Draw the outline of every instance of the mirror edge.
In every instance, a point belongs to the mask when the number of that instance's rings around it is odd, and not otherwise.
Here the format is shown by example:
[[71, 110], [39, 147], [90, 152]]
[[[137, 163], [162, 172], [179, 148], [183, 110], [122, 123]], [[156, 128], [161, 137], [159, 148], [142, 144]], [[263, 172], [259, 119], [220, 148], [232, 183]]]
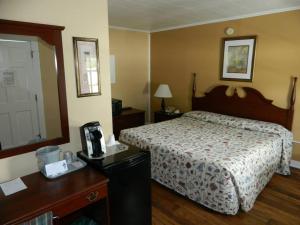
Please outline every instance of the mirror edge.
[[61, 32], [66, 28], [62, 26], [49, 25], [34, 23], [16, 21], [6, 20], [0, 19], [0, 27], [1, 33], [21, 35], [37, 36], [41, 38], [50, 44], [55, 46], [56, 50], [57, 68], [59, 100], [60, 113], [61, 121], [61, 125], [62, 137], [57, 138], [41, 142], [17, 147], [5, 150], [0, 151], [0, 159], [1, 159], [26, 153], [33, 151], [41, 147], [49, 145], [55, 145], [64, 144], [70, 142], [69, 129], [68, 114], [66, 92], [66, 88], [63, 56], [62, 37]]

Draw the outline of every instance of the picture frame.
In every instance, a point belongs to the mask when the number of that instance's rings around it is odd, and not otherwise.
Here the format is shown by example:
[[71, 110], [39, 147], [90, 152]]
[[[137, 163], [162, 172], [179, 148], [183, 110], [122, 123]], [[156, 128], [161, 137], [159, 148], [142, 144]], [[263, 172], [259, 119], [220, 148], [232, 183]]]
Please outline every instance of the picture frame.
[[94, 96], [101, 95], [100, 74], [99, 50], [98, 43], [98, 39], [94, 38], [73, 37], [73, 44], [75, 67], [76, 79], [77, 93], [77, 97], [81, 97]]
[[255, 56], [256, 40], [257, 36], [243, 36], [241, 37], [227, 38], [223, 38], [222, 49], [221, 73], [220, 80], [242, 81], [247, 82], [252, 82]]

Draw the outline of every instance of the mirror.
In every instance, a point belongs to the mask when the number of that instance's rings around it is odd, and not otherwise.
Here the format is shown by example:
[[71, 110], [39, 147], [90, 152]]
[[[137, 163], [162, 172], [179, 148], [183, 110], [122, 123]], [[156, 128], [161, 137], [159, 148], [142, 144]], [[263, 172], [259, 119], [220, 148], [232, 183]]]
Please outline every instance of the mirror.
[[0, 158], [2, 158], [35, 150], [40, 147], [47, 145], [54, 145], [69, 142], [69, 135], [66, 100], [62, 50], [61, 31], [65, 28], [56, 26], [36, 24], [12, 21], [0, 20], [0, 124]]

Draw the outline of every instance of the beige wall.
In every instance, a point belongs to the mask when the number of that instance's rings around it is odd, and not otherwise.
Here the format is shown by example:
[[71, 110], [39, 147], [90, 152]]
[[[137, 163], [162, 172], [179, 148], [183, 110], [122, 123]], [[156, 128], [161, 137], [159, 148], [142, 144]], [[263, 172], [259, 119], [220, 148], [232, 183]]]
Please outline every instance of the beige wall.
[[[64, 55], [68, 108], [70, 131], [70, 136], [71, 140], [69, 144], [62, 145], [63, 150], [70, 150], [75, 152], [81, 149], [81, 144], [79, 136], [79, 127], [84, 123], [94, 120], [98, 120], [103, 125], [106, 138], [112, 131], [111, 104], [111, 91], [109, 73], [109, 50], [108, 27], [107, 0], [89, 0], [85, 1], [73, 0], [46, 0], [42, 1], [36, 0], [28, 0], [24, 1], [12, 0], [0, 0], [0, 18], [5, 19], [59, 25], [67, 27], [62, 34]], [[74, 66], [72, 38], [74, 36], [98, 38], [100, 43], [99, 44], [102, 95], [93, 97], [81, 98], [76, 98], [76, 86]], [[25, 154], [0, 160], [0, 182], [15, 177], [31, 173], [38, 170], [34, 152], [31, 153]]]
[[46, 139], [53, 139], [62, 136], [61, 129], [60, 111], [59, 104], [58, 88], [57, 79], [57, 75], [55, 67], [55, 58], [53, 46], [50, 45], [43, 40], [39, 39], [38, 44], [39, 50], [40, 66], [41, 76], [43, 95], [44, 111], [46, 135]]
[[[165, 83], [169, 84], [174, 97], [167, 101], [168, 105], [173, 105], [180, 108], [183, 112], [191, 109], [191, 104], [192, 72], [198, 73], [197, 88], [198, 86], [198, 96], [214, 85], [223, 84], [227, 84], [237, 86], [248, 86], [256, 88], [260, 91], [268, 98], [274, 100], [274, 104], [281, 107], [287, 107], [287, 98], [289, 91], [291, 76], [300, 74], [300, 65], [299, 61], [300, 57], [300, 11], [294, 11], [244, 19], [198, 26], [187, 28], [154, 33], [151, 34], [151, 86], [152, 94], [160, 83]], [[227, 27], [233, 27], [236, 32], [233, 36], [252, 35], [257, 35], [257, 41], [256, 54], [253, 83], [241, 82], [219, 81], [220, 67], [220, 58], [221, 40], [224, 36], [224, 29]], [[294, 139], [300, 141], [300, 91], [298, 91], [295, 111], [295, 115], [293, 127]], [[294, 149], [293, 159], [300, 160], [300, 143]], [[159, 109], [160, 100], [152, 97], [152, 110]], [[298, 81], [298, 90], [300, 85]]]
[[149, 34], [144, 32], [139, 32], [116, 29], [109, 29], [110, 50], [110, 54], [115, 55], [116, 65], [116, 83], [111, 85], [112, 97], [118, 99], [122, 99], [123, 106], [132, 107], [145, 110], [147, 111], [149, 94], [148, 96], [148, 91], [149, 51]]

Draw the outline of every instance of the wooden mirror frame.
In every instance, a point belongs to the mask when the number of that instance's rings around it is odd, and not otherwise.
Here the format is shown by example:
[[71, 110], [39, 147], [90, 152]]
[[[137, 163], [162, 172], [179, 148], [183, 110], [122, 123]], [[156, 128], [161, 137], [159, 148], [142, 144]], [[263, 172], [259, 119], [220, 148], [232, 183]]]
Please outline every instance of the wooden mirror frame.
[[23, 35], [34, 36], [38, 36], [49, 44], [55, 46], [55, 50], [57, 63], [58, 91], [60, 112], [61, 126], [62, 136], [57, 138], [52, 139], [36, 143], [20, 146], [0, 151], [0, 159], [17, 155], [33, 151], [41, 147], [49, 145], [57, 145], [67, 143], [70, 141], [69, 134], [68, 115], [66, 95], [66, 91], [64, 69], [63, 53], [61, 32], [65, 27], [59, 26], [32, 23], [4, 20], [0, 19], [0, 33], [6, 34]]

